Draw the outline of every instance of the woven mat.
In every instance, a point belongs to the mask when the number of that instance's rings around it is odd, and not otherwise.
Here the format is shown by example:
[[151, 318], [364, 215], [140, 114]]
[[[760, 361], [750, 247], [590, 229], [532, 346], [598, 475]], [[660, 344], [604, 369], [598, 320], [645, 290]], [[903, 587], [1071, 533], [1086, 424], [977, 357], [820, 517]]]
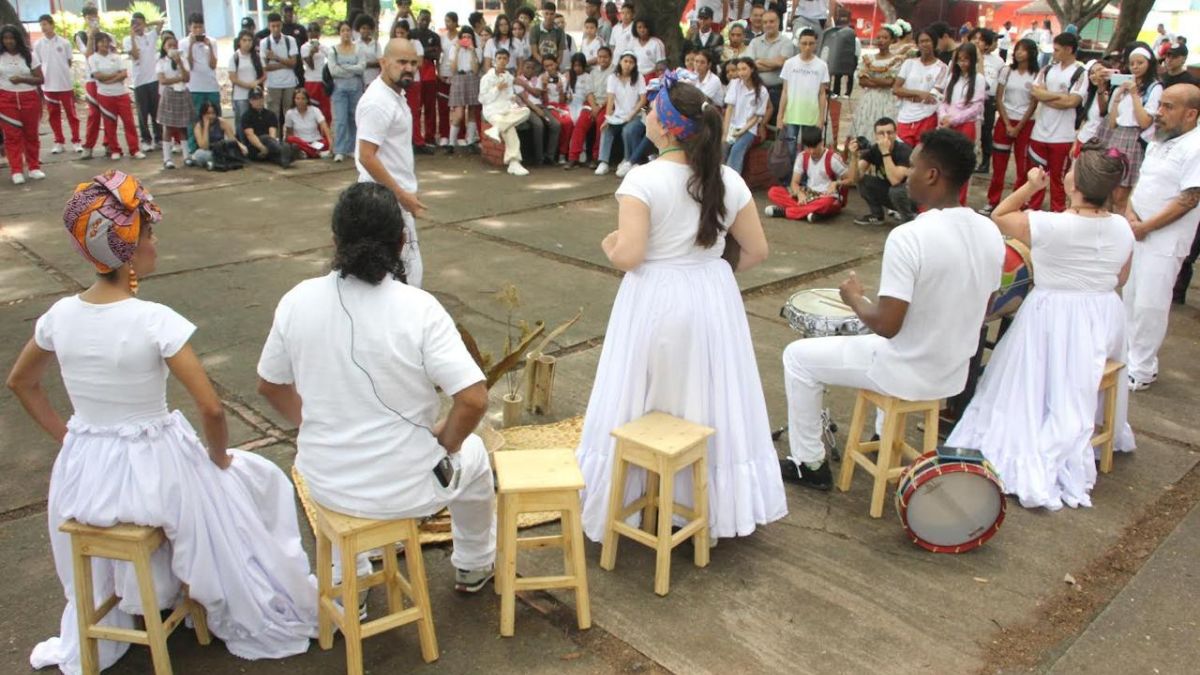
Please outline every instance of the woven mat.
[[[496, 452], [550, 448], [577, 448], [581, 436], [583, 421], [582, 415], [548, 424], [519, 426], [501, 430], [481, 429], [481, 435], [489, 453]], [[423, 520], [420, 526], [421, 544], [448, 543], [451, 539], [451, 525], [448, 510], [443, 510]], [[305, 481], [293, 465], [291, 472], [296, 491], [309, 523], [315, 534], [316, 526], [315, 511]], [[542, 513], [524, 513], [518, 515], [518, 527], [523, 529], [559, 520], [558, 513], [546, 512]]]

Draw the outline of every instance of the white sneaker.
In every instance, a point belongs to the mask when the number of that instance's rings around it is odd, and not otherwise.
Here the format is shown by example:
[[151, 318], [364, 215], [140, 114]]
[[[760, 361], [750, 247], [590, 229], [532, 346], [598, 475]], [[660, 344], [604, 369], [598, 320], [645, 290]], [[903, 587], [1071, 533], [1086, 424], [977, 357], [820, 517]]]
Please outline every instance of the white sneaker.
[[25, 183], [26, 179], [23, 174], [17, 173], [19, 174], [12, 174], [11, 178], [13, 185], [21, 185]]
[[64, 149], [63, 144], [55, 143], [51, 149], [51, 154], [59, 154], [63, 153]]
[[564, 166], [568, 164], [568, 160], [567, 160], [566, 156], [560, 156], [558, 163], [559, 166]]
[[145, 159], [147, 155], [143, 151], [139, 150], [139, 151], [133, 154], [132, 156], [137, 159]]
[[512, 175], [517, 176], [527, 176], [530, 172], [518, 161], [513, 161], [508, 164], [507, 172]]
[[450, 145], [448, 137], [441, 137], [438, 141], [438, 147], [445, 147]]
[[110, 155], [110, 159], [114, 161], [120, 160], [122, 157], [122, 153], [118, 152], [115, 152]]
[[615, 173], [616, 177], [621, 178], [628, 174], [633, 167], [632, 163], [627, 161], [623, 161], [619, 164]]
[[82, 148], [78, 151], [79, 155], [79, 158], [84, 160], [91, 159], [94, 155], [93, 149], [87, 148]]
[[176, 169], [176, 166], [172, 160], [168, 159], [163, 164], [164, 169]]
[[183, 154], [183, 149], [184, 143], [180, 142], [182, 143], [176, 144], [173, 148], [173, 154]]
[[491, 126], [483, 132], [489, 138], [496, 142], [500, 142], [501, 137], [499, 129], [495, 126]]
[[459, 138], [456, 145], [460, 148], [467, 148], [470, 144], [466, 138]]
[[334, 156], [334, 162], [340, 163], [344, 161], [345, 158], [343, 154], [339, 153]]
[[764, 208], [764, 215], [768, 217], [774, 218], [779, 217], [783, 217], [784, 215], [783, 209], [777, 206], [773, 205], [769, 205]]
[[38, 169], [33, 169], [28, 172], [29, 178], [37, 180], [46, 179], [46, 174], [42, 170]]
[[82, 153], [84, 152], [84, 148], [80, 144], [76, 143], [73, 146], [73, 148], [74, 152], [78, 153]]
[[323, 159], [326, 159], [331, 157], [331, 152], [329, 151], [323, 151], [319, 153], [319, 157]]
[[605, 162], [600, 162], [595, 170], [594, 175], [601, 176], [607, 175], [609, 171], [609, 165]]

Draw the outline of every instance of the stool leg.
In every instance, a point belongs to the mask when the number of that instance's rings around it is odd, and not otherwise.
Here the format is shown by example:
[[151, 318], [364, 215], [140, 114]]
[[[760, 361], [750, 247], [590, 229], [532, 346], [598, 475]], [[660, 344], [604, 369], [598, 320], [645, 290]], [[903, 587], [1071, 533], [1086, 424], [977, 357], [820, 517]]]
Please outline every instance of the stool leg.
[[1113, 466], [1113, 458], [1115, 438], [1116, 408], [1117, 401], [1116, 378], [1122, 377], [1124, 370], [1117, 372], [1113, 379], [1105, 389], [1104, 402], [1104, 417], [1102, 432], [1107, 434], [1106, 441], [1102, 444], [1101, 453], [1100, 472], [1105, 473], [1111, 473]]
[[577, 496], [571, 495], [577, 505], [563, 513], [564, 520], [563, 533], [565, 538], [564, 547], [570, 546], [570, 565], [566, 573], [573, 575], [575, 580], [576, 611], [578, 628], [582, 630], [590, 628], [591, 624], [590, 600], [581, 519]]
[[860, 393], [856, 398], [848, 433], [848, 438], [846, 451], [842, 458], [837, 485], [838, 489], [844, 492], [849, 490], [856, 465], [854, 458], [860, 453], [859, 446], [861, 442], [861, 438], [866, 409], [866, 400]]
[[329, 611], [325, 606], [323, 601], [326, 597], [332, 599], [332, 542], [321, 529], [317, 527], [316, 536], [316, 568], [318, 583], [318, 621], [319, 631], [318, 642], [321, 650], [328, 650], [332, 648], [333, 642], [333, 622]]
[[939, 438], [939, 410], [933, 408], [925, 412], [925, 425], [923, 444], [923, 453], [936, 451]]
[[79, 635], [81, 670], [86, 675], [98, 675], [99, 670], [98, 640], [88, 637], [89, 629], [94, 622], [95, 605], [91, 558], [83, 553], [82, 546], [77, 536], [71, 535], [76, 610]]
[[876, 459], [874, 481], [870, 506], [870, 516], [874, 518], [880, 518], [882, 514], [888, 481], [888, 472], [895, 462], [896, 444], [904, 439], [902, 435], [904, 415], [890, 412], [886, 415], [885, 422]]
[[659, 475], [659, 497], [656, 565], [655, 584], [655, 593], [663, 597], [669, 592], [671, 552], [671, 529], [674, 500], [674, 474], [669, 471], [662, 471]]
[[600, 568], [611, 571], [615, 566], [619, 538], [615, 531], [614, 526], [623, 507], [624, 493], [624, 488], [628, 473], [628, 464], [625, 460], [620, 447], [621, 441], [617, 441], [617, 454], [614, 460], [609, 496], [608, 512], [601, 554]]
[[361, 624], [359, 616], [358, 583], [356, 560], [356, 543], [353, 537], [341, 539], [339, 543], [342, 562], [342, 578], [341, 582], [343, 615], [341, 628], [344, 638], [348, 675], [363, 675]]
[[504, 527], [507, 501], [504, 494], [498, 494], [496, 499], [497, 507], [497, 534], [495, 572], [493, 583], [495, 595], [502, 596], [505, 582], [504, 568], [503, 564], [506, 546]]
[[206, 612], [205, 608], [201, 604], [190, 598], [188, 586], [183, 585], [183, 600], [186, 604], [187, 610], [193, 622], [193, 628], [200, 645], [205, 646], [209, 645], [213, 641], [207, 625]]
[[513, 637], [515, 626], [515, 592], [517, 541], [518, 532], [517, 528], [516, 497], [510, 494], [505, 494], [500, 497], [506, 501], [504, 521], [501, 525], [502, 529], [502, 536], [506, 541], [502, 563], [502, 572], [504, 580], [504, 587], [501, 594], [501, 621], [500, 632], [503, 637]]
[[658, 502], [660, 477], [658, 473], [647, 470], [645, 478], [646, 491], [645, 494], [647, 500], [646, 505], [643, 509], [641, 527], [644, 531], [650, 534], [656, 533], [659, 506]]
[[403, 593], [398, 581], [400, 575], [396, 555], [395, 543], [382, 546], [385, 587], [387, 597], [389, 614], [400, 613], [404, 608]]
[[172, 671], [169, 654], [167, 650], [166, 638], [157, 601], [150, 561], [151, 552], [146, 545], [142, 544], [138, 548], [133, 561], [139, 589], [148, 644], [151, 654], [155, 675], [171, 675]]
[[697, 461], [692, 464], [693, 490], [693, 501], [695, 510], [699, 518], [704, 519], [704, 524], [693, 537], [694, 557], [694, 564], [698, 567], [706, 567], [710, 560], [710, 532], [708, 518], [709, 514], [708, 501], [708, 474], [705, 457], [701, 456]]
[[422, 617], [418, 622], [419, 636], [423, 660], [428, 663], [438, 660], [439, 653], [432, 615], [426, 575], [417, 522], [413, 519], [410, 523], [408, 540], [406, 544], [406, 558], [410, 584], [414, 591], [413, 604], [421, 608]]

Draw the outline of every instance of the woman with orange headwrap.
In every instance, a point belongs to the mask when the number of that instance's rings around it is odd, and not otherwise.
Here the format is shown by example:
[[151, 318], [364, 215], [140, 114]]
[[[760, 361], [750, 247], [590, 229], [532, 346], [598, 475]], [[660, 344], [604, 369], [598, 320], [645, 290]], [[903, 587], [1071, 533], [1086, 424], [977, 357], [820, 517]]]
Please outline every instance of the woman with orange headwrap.
[[[48, 505], [49, 534], [57, 571], [67, 598], [59, 635], [37, 645], [29, 658], [34, 669], [57, 664], [64, 672], [79, 672], [80, 658], [70, 540], [58, 527], [69, 518], [100, 527], [121, 522], [163, 527], [170, 542], [152, 556], [159, 608], [171, 607], [185, 582], [191, 597], [207, 609], [209, 626], [233, 654], [245, 658], [277, 658], [306, 651], [316, 628], [315, 586], [300, 540], [290, 481], [272, 462], [251, 453], [227, 449], [227, 429], [221, 403], [189, 341], [196, 326], [166, 306], [137, 298], [138, 278], [154, 271], [157, 256], [153, 227], [162, 217], [160, 209], [135, 178], [113, 170], [77, 187], [63, 213], [66, 230], [79, 253], [96, 268], [100, 278], [82, 294], [62, 298], [40, 317], [7, 382], [31, 417], [61, 446], [51, 475]], [[134, 614], [142, 614], [141, 597], [128, 563], [93, 559], [96, 596], [118, 595], [122, 601], [101, 623], [132, 628]], [[166, 387], [167, 374], [175, 375], [193, 397], [201, 414], [207, 450], [181, 412], [167, 410]], [[46, 370], [56, 357], [74, 411], [65, 424], [40, 385]], [[99, 667], [113, 665], [129, 645], [100, 640]]]

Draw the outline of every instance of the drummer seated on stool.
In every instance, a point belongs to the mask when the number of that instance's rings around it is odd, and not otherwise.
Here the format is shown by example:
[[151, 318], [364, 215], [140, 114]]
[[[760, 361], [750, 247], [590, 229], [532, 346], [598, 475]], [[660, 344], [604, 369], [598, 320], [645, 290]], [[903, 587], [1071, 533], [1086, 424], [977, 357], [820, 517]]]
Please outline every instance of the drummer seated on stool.
[[770, 217], [785, 217], [792, 220], [807, 220], [812, 223], [818, 217], [823, 219], [834, 216], [845, 206], [847, 181], [843, 179], [847, 171], [847, 164], [840, 154], [825, 145], [823, 129], [804, 125], [801, 129], [800, 138], [803, 149], [796, 159], [791, 183], [788, 187], [774, 186], [768, 190], [768, 198], [773, 204], [765, 208], [765, 214]]
[[878, 303], [869, 301], [853, 270], [840, 287], [841, 298], [874, 334], [800, 339], [786, 347], [783, 358], [788, 409], [790, 457], [780, 460], [783, 479], [821, 490], [831, 489], [832, 478], [822, 440], [822, 396], [826, 384], [868, 389], [907, 400], [934, 400], [957, 394], [967, 381], [968, 363], [978, 346], [978, 336], [991, 293], [999, 286], [1005, 249], [1002, 237], [990, 220], [958, 204], [959, 189], [973, 175], [973, 143], [959, 132], [942, 128], [925, 134], [914, 153], [907, 187], [913, 199], [927, 210], [889, 233], [884, 249]]

